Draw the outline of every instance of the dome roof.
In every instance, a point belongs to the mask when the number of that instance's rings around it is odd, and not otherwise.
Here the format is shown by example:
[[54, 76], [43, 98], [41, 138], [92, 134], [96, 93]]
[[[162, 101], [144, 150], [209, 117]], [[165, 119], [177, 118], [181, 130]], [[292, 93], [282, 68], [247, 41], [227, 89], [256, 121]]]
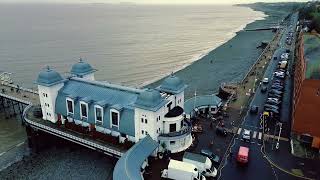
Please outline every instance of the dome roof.
[[85, 62], [80, 58], [79, 62], [73, 65], [71, 70], [71, 74], [79, 76], [81, 76], [89, 74], [95, 72], [96, 70], [91, 67], [91, 65]]
[[38, 76], [36, 83], [40, 85], [49, 86], [51, 86], [57, 84], [64, 81], [63, 80], [63, 79], [59, 73], [53, 70], [48, 67], [47, 68], [41, 71]]
[[160, 88], [159, 89], [166, 92], [168, 91], [169, 92], [176, 92], [180, 90], [185, 87], [185, 85], [181, 79], [172, 74], [164, 80], [160, 86]]
[[154, 107], [158, 105], [161, 101], [162, 99], [159, 91], [152, 89], [147, 89], [140, 93], [137, 99], [135, 104], [141, 106], [150, 107]]

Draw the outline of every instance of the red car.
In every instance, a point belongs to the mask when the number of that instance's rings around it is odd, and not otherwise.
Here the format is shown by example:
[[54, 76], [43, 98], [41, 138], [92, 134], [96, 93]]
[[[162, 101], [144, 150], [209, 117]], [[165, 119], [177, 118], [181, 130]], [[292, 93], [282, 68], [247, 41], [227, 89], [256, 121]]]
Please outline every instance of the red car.
[[237, 162], [244, 164], [248, 163], [249, 153], [249, 148], [247, 147], [240, 146], [237, 157]]

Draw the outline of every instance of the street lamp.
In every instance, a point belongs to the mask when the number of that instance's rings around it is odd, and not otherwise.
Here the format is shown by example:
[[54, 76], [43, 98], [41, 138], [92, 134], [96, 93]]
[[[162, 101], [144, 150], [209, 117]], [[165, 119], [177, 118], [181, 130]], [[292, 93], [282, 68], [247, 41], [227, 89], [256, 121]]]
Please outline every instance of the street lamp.
[[279, 142], [282, 129], [282, 123], [279, 123], [280, 128], [278, 137], [276, 145], [276, 149], [279, 149]]

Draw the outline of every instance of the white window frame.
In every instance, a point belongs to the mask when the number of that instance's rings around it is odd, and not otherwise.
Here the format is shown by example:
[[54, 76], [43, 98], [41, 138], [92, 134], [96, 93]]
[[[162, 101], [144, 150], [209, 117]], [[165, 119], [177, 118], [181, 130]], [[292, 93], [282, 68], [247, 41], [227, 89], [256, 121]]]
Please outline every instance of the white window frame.
[[[85, 101], [80, 101], [80, 108], [79, 106], [80, 110], [80, 118], [83, 119], [88, 119], [88, 115], [89, 117], [88, 112], [88, 103], [84, 102]], [[84, 105], [86, 106], [86, 113], [87, 117], [82, 115], [82, 110], [81, 106]]]
[[[66, 98], [66, 102], [67, 114], [72, 114], [73, 116], [74, 112], [74, 108], [75, 110], [74, 105], [74, 100], [70, 98]], [[73, 112], [69, 112], [68, 103], [68, 101], [71, 101], [72, 103], [72, 108]]]
[[[118, 110], [114, 109], [110, 109], [110, 115], [109, 113], [110, 119], [110, 127], [112, 128], [113, 127], [117, 127], [119, 130], [120, 118], [120, 112]], [[118, 113], [118, 124], [117, 125], [113, 125], [112, 122], [112, 112], [117, 113]]]
[[94, 107], [95, 120], [95, 124], [97, 124], [97, 121], [100, 121], [98, 120], [97, 119], [97, 116], [96, 109], [100, 109], [101, 110], [101, 114], [102, 120], [101, 121], [101, 125], [103, 125], [104, 115], [103, 107], [96, 105]]

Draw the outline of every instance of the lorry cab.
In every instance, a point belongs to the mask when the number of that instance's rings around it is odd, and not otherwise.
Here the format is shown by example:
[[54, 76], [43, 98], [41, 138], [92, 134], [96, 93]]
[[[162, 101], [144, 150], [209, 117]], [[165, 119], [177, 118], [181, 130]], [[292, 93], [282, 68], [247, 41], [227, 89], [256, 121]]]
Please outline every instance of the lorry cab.
[[248, 163], [249, 153], [249, 148], [247, 147], [240, 146], [237, 157], [237, 162], [244, 164]]

